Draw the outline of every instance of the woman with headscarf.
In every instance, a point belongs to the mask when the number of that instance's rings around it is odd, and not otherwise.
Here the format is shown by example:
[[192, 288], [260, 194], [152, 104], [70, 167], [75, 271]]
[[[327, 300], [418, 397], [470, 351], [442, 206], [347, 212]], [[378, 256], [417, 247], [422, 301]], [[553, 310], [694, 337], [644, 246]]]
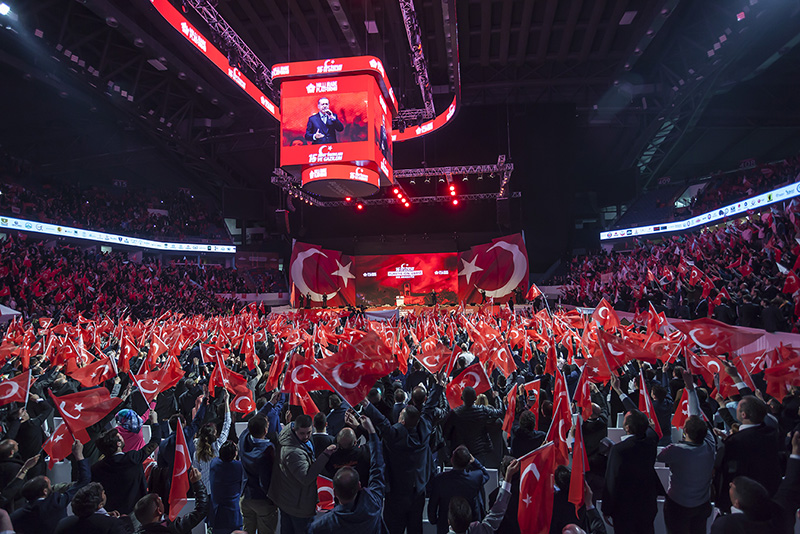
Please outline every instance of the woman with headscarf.
[[137, 412], [131, 409], [125, 409], [121, 410], [116, 414], [115, 418], [117, 425], [116, 429], [125, 442], [123, 452], [137, 451], [143, 448], [146, 444], [142, 431], [143, 424], [148, 418], [151, 410], [155, 409], [156, 401], [153, 400], [144, 414], [140, 416]]

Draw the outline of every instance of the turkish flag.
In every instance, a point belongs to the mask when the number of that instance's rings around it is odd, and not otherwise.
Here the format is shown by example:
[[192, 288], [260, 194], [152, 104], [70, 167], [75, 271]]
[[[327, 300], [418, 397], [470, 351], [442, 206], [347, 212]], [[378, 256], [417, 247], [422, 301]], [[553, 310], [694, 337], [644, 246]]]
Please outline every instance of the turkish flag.
[[339, 352], [311, 364], [312, 368], [319, 372], [335, 391], [353, 407], [362, 401], [377, 380], [393, 371], [396, 367], [394, 358], [374, 331], [371, 331], [353, 345], [343, 340], [339, 345]]
[[540, 388], [540, 384], [541, 380], [537, 379], [527, 383], [523, 384], [523, 388], [528, 396], [534, 395], [535, 399], [535, 403], [530, 407], [530, 411], [531, 411], [535, 414], [537, 422], [537, 427], [539, 422], [539, 408]]
[[789, 271], [786, 275], [785, 282], [782, 291], [784, 293], [791, 295], [800, 289], [800, 279], [793, 271]]
[[31, 373], [29, 369], [28, 373], [23, 373], [11, 379], [0, 382], [0, 406], [14, 402], [19, 402], [23, 403], [27, 400], [29, 388], [31, 380]]
[[675, 428], [683, 428], [684, 425], [689, 415], [689, 408], [688, 391], [684, 387], [679, 404], [672, 418], [671, 423]]
[[150, 371], [145, 371], [137, 375], [130, 374], [138, 388], [148, 403], [152, 401], [159, 393], [175, 385], [180, 379], [176, 370], [170, 367], [166, 367], [160, 370]]
[[107, 380], [116, 376], [115, 368], [113, 363], [108, 356], [98, 360], [98, 361], [73, 371], [68, 375], [80, 383], [84, 387], [88, 388], [98, 386]]
[[298, 395], [307, 394], [308, 391], [325, 390], [332, 390], [330, 386], [320, 374], [312, 368], [309, 362], [315, 361], [303, 357], [297, 352], [292, 359], [287, 369], [283, 385], [283, 390], [289, 393]]
[[599, 326], [606, 330], [613, 330], [620, 327], [620, 322], [618, 317], [613, 308], [607, 300], [603, 298], [595, 309], [592, 315], [592, 321], [596, 323]]
[[190, 488], [188, 472], [191, 467], [191, 460], [186, 442], [182, 425], [179, 420], [175, 434], [176, 438], [175, 445], [175, 453], [170, 491], [169, 494], [169, 517], [170, 521], [174, 521], [178, 516], [180, 511], [187, 502], [187, 494]]
[[655, 354], [629, 341], [627, 341], [601, 330], [598, 330], [598, 340], [610, 370], [616, 370], [626, 363], [634, 359], [645, 361], [652, 364], [656, 364], [658, 360]]
[[247, 392], [238, 392], [230, 404], [230, 411], [237, 412], [244, 414], [248, 414], [256, 410], [256, 405], [254, 401], [252, 392], [248, 390]]
[[556, 468], [556, 451], [553, 443], [548, 443], [520, 458], [520, 490], [518, 510], [518, 520], [520, 531], [529, 534], [545, 534], [549, 532], [553, 512], [554, 486], [554, 472]]
[[71, 453], [72, 445], [74, 440], [66, 424], [61, 423], [52, 434], [48, 440], [43, 443], [42, 448], [48, 455], [48, 466], [51, 470], [54, 464], [66, 458]]
[[491, 352], [491, 360], [502, 373], [507, 377], [511, 375], [515, 371], [517, 367], [508, 345], [501, 343], [497, 343], [495, 347]]
[[126, 372], [130, 371], [130, 360], [138, 355], [138, 350], [128, 335], [123, 335], [120, 344], [120, 351], [118, 359], [118, 366], [119, 372]]
[[542, 293], [536, 284], [531, 283], [531, 285], [525, 297], [527, 301], [532, 301], [539, 297]]
[[586, 372], [587, 368], [585, 365], [577, 384], [573, 398], [573, 402], [579, 407], [584, 418], [587, 419], [592, 416], [592, 407], [591, 392], [589, 386], [589, 373]]
[[249, 371], [253, 371], [258, 364], [259, 359], [255, 352], [255, 337], [251, 330], [250, 332], [246, 333], [242, 342], [241, 351], [245, 358], [245, 363]]
[[568, 465], [569, 461], [569, 450], [567, 442], [568, 434], [572, 424], [572, 416], [568, 400], [564, 397], [559, 398], [555, 396], [556, 402], [553, 413], [553, 418], [545, 440], [554, 442], [556, 449], [556, 462], [560, 465]]
[[153, 333], [148, 353], [147, 360], [151, 366], [155, 365], [158, 357], [167, 352], [168, 348], [167, 344], [163, 341], [154, 333]]
[[353, 258], [338, 251], [326, 250], [314, 245], [295, 241], [290, 260], [290, 281], [292, 293], [296, 298], [292, 304], [296, 307], [299, 303], [299, 295], [310, 296], [315, 306], [322, 306], [323, 296], [327, 296], [327, 306], [334, 307], [355, 305], [355, 276], [352, 272], [354, 269]]
[[517, 393], [517, 386], [516, 383], [507, 395], [507, 407], [503, 422], [502, 430], [509, 434], [511, 434], [516, 413]]
[[445, 393], [449, 406], [453, 409], [462, 405], [461, 394], [464, 388], [471, 387], [479, 394], [491, 389], [491, 383], [482, 366], [476, 362], [467, 367], [453, 380], [446, 387]]
[[800, 358], [784, 361], [777, 365], [767, 367], [765, 371], [764, 377], [767, 382], [767, 394], [779, 399], [783, 399], [789, 386], [796, 386], [800, 385]]
[[701, 318], [691, 321], [675, 322], [674, 326], [689, 337], [690, 342], [708, 354], [717, 355], [733, 352], [754, 342], [763, 336], [763, 333], [751, 333], [710, 318]]
[[230, 354], [229, 350], [220, 348], [215, 345], [199, 343], [200, 351], [203, 363], [217, 363], [218, 360], [224, 360]]
[[449, 362], [450, 353], [449, 349], [442, 344], [439, 343], [415, 356], [419, 363], [432, 374], [435, 375]]
[[579, 413], [574, 435], [569, 495], [568, 500], [576, 506], [576, 516], [579, 512], [580, 507], [584, 505], [584, 501], [583, 497], [585, 472], [588, 465], [588, 459], [586, 453], [582, 432], [582, 428], [583, 418]]
[[640, 373], [639, 406], [640, 411], [647, 415], [651, 422], [660, 440], [663, 436], [657, 416], [653, 407], [651, 399], [645, 381], [643, 373]]
[[50, 391], [49, 393], [59, 413], [73, 435], [100, 421], [122, 402], [121, 398], [111, 396], [106, 388], [96, 388], [79, 392], [56, 397]]
[[460, 264], [458, 278], [459, 301], [469, 303], [477, 303], [482, 301], [481, 290], [485, 293], [487, 299], [503, 302], [509, 299], [517, 288], [526, 291], [528, 284], [528, 260], [526, 246], [520, 233], [493, 239], [492, 242], [471, 247], [468, 251], [461, 253], [459, 259]]
[[705, 276], [703, 272], [699, 270], [696, 266], [691, 266], [691, 269], [689, 273], [689, 277], [688, 284], [693, 286], [700, 282]]
[[318, 494], [317, 512], [332, 511], [335, 506], [332, 480], [319, 474], [317, 477], [317, 496]]

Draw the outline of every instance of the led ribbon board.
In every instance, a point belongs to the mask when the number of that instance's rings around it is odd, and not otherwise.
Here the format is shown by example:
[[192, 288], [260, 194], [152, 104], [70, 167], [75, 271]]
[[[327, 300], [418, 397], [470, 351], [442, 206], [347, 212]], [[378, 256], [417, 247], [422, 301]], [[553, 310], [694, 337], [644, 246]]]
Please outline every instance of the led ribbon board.
[[12, 230], [39, 233], [55, 236], [89, 240], [109, 245], [121, 245], [162, 251], [199, 253], [203, 252], [226, 253], [236, 253], [236, 246], [193, 243], [184, 243], [162, 242], [83, 229], [22, 219], [0, 216], [0, 229], [4, 228]]
[[685, 230], [708, 225], [725, 218], [800, 196], [800, 181], [777, 189], [772, 191], [713, 210], [686, 220], [660, 224], [601, 232], [600, 241], [665, 233]]
[[[215, 47], [178, 11], [166, 0], [150, 0], [157, 12], [176, 30], [208, 59], [261, 106], [276, 119], [281, 120], [281, 111], [278, 105], [265, 96], [251, 81], [236, 69], [230, 67], [225, 56]], [[392, 130], [390, 137], [392, 142], [401, 142], [420, 137], [436, 131], [451, 121], [455, 115], [459, 104], [459, 98], [456, 94], [446, 110], [434, 118], [419, 125], [406, 127], [403, 132]], [[381, 82], [391, 91], [383, 65], [377, 58], [371, 58], [377, 61], [374, 67], [369, 66], [371, 70], [379, 71]], [[396, 110], [398, 105], [394, 92], [389, 92], [389, 100]], [[273, 69], [273, 79], [279, 71], [277, 67], [283, 68], [287, 65], [276, 65]], [[320, 64], [324, 67], [325, 60], [314, 62], [303, 62], [316, 65]], [[371, 56], [361, 56], [367, 58]]]

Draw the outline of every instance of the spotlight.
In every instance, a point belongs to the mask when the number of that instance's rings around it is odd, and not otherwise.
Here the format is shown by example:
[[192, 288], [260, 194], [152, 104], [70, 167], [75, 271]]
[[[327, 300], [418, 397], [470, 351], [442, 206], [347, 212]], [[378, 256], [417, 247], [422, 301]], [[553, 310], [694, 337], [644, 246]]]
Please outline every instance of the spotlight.
[[364, 208], [364, 207], [363, 203], [359, 202], [356, 205], [357, 210], [363, 210]]
[[455, 196], [456, 194], [457, 193], [453, 190], [451, 190], [450, 193], [451, 196]]
[[345, 201], [348, 202], [349, 202], [353, 199], [351, 197], [347, 196], [346, 198], [345, 196]]
[[449, 187], [450, 190], [453, 191], [455, 190], [455, 187], [452, 183]]
[[398, 194], [399, 193], [399, 189], [398, 188], [394, 188], [393, 191], [394, 194]]
[[11, 10], [9, 5], [5, 3], [0, 3], [0, 15], [5, 16], [9, 14]]
[[459, 200], [457, 199], [453, 199], [452, 202], [453, 205], [455, 206], [459, 204]]
[[408, 202], [405, 202], [404, 204], [407, 209], [410, 205]]

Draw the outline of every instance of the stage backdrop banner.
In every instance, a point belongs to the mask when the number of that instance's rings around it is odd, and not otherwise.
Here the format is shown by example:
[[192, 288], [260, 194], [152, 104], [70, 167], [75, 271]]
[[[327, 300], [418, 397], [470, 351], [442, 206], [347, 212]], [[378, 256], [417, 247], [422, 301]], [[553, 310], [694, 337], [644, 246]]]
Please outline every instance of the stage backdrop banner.
[[358, 304], [373, 307], [404, 305], [434, 305], [432, 291], [436, 291], [436, 304], [457, 305], [457, 269], [458, 257], [456, 252], [451, 253], [441, 253], [356, 256], [356, 300]]
[[316, 307], [320, 306], [326, 296], [327, 306], [332, 307], [346, 306], [355, 304], [355, 276], [353, 272], [353, 262], [352, 258], [337, 251], [325, 250], [319, 246], [295, 241], [293, 248], [290, 264], [290, 280], [292, 292], [292, 304], [298, 307], [300, 295], [309, 296]]
[[524, 297], [528, 287], [528, 259], [525, 244], [521, 234], [515, 234], [494, 239], [491, 243], [474, 246], [460, 255], [460, 268], [458, 275], [459, 301], [467, 303], [482, 303], [482, 291], [486, 296], [486, 300], [506, 302], [518, 288]]

